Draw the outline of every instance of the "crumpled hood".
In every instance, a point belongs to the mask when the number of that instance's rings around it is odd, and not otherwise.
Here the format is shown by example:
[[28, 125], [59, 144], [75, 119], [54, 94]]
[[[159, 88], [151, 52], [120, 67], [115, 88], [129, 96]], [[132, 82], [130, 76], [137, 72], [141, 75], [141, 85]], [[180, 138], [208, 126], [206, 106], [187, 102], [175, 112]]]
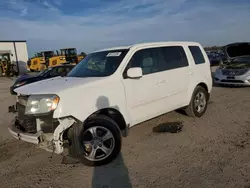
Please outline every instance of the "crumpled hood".
[[14, 90], [15, 92], [26, 95], [35, 94], [57, 94], [64, 90], [76, 87], [83, 86], [90, 83], [93, 83], [99, 80], [104, 80], [105, 78], [98, 77], [86, 78], [66, 77], [57, 77], [53, 78], [36, 82], [31, 84], [25, 85], [21, 87]]
[[233, 59], [239, 57], [246, 56], [250, 56], [250, 43], [246, 42], [242, 43], [235, 43], [229, 44], [224, 47], [224, 50], [223, 50], [228, 60], [229, 59]]

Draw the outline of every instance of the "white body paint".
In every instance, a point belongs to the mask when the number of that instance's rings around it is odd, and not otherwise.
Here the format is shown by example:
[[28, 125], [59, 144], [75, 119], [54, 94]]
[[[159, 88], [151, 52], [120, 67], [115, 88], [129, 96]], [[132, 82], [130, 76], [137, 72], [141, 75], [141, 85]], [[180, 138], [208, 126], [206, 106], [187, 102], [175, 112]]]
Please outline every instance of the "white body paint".
[[[210, 64], [207, 56], [200, 44], [191, 42], [164, 42], [160, 43], [139, 44], [127, 47], [115, 48], [111, 49], [129, 49], [127, 54], [114, 74], [107, 77], [83, 78], [64, 77], [64, 78], [59, 77], [30, 84], [14, 90], [18, 93], [26, 95], [43, 94], [56, 94], [61, 98], [58, 106], [53, 115], [55, 119], [71, 116], [83, 122], [92, 114], [100, 109], [109, 108], [113, 108], [119, 111], [123, 116], [127, 125], [132, 126], [160, 115], [188, 105], [191, 99], [193, 91], [198, 84], [203, 83], [207, 86], [209, 94], [212, 88], [212, 79], [210, 69]], [[142, 49], [160, 47], [166, 46], [182, 46], [186, 54], [188, 60], [189, 66], [185, 67], [168, 70], [151, 74], [145, 75], [138, 79], [124, 79], [123, 74], [124, 70], [134, 53]], [[199, 46], [202, 52], [206, 62], [197, 66], [188, 47], [190, 45]], [[65, 127], [71, 126], [71, 121], [66, 124], [59, 124], [63, 125], [54, 132], [54, 139], [58, 140]], [[56, 151], [61, 152], [61, 147]], [[112, 53], [108, 55], [120, 55]]]

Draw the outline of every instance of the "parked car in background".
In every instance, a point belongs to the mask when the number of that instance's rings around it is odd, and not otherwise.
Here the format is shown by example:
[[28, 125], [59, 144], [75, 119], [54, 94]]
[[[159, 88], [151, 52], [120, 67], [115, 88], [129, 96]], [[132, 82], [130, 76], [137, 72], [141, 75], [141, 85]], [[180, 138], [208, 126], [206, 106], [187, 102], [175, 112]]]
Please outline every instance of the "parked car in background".
[[130, 46], [107, 49], [91, 53], [85, 58], [65, 77], [60, 77], [27, 85], [15, 90], [18, 94], [17, 101], [17, 115], [15, 123], [9, 127], [9, 131], [15, 138], [36, 144], [40, 147], [58, 154], [62, 153], [67, 143], [70, 154], [80, 159], [84, 164], [93, 166], [104, 165], [115, 159], [120, 152], [122, 143], [122, 136], [127, 136], [128, 128], [168, 112], [178, 109], [183, 108], [190, 117], [202, 117], [206, 111], [208, 102], [212, 87], [212, 79], [208, 57], [200, 44], [192, 42], [162, 42], [158, 43], [152, 43], [138, 44]]
[[223, 61], [225, 57], [224, 54], [216, 51], [210, 52], [211, 51], [207, 52], [207, 53], [211, 66], [216, 66], [220, 65], [221, 61]]
[[10, 92], [12, 95], [16, 95], [16, 92], [14, 92], [15, 89], [22, 86], [35, 82], [47, 79], [54, 77], [61, 76], [66, 76], [68, 73], [75, 65], [67, 64], [63, 65], [61, 65], [46, 69], [35, 75], [31, 75], [27, 74], [22, 75], [16, 79], [14, 83], [10, 88]]
[[233, 43], [228, 45], [223, 48], [225, 52], [226, 59], [222, 62], [220, 67], [216, 70], [214, 77], [215, 83], [220, 84], [233, 85], [250, 86], [250, 43]]

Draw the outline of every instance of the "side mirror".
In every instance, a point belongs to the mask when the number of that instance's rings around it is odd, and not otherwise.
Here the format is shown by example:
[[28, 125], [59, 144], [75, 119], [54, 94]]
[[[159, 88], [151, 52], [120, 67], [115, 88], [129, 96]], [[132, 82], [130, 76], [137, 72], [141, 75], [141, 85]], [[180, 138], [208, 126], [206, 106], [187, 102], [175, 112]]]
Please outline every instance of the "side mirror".
[[142, 69], [139, 67], [134, 67], [136, 68], [132, 68], [128, 69], [127, 73], [127, 77], [131, 78], [135, 78], [133, 79], [137, 78], [141, 78], [143, 74], [142, 73]]

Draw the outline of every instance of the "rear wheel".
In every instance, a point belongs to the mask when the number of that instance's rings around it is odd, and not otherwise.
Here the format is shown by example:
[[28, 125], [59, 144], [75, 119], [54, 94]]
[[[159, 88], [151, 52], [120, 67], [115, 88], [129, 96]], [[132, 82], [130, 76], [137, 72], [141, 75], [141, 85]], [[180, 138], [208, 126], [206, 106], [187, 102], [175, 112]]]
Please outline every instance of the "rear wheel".
[[206, 111], [207, 107], [208, 99], [208, 92], [202, 87], [201, 86], [197, 86], [194, 91], [189, 105], [186, 107], [185, 111], [188, 116], [193, 117], [199, 117], [203, 116]]
[[114, 160], [120, 152], [122, 140], [121, 139], [121, 134], [119, 129], [117, 123], [110, 118], [102, 115], [96, 116], [92, 118], [83, 125], [77, 124], [73, 126], [70, 150], [72, 151], [77, 158], [79, 158], [82, 163], [89, 166], [98, 166], [107, 164]]
[[3, 71], [1, 65], [0, 67], [0, 76], [4, 75], [3, 74]]

